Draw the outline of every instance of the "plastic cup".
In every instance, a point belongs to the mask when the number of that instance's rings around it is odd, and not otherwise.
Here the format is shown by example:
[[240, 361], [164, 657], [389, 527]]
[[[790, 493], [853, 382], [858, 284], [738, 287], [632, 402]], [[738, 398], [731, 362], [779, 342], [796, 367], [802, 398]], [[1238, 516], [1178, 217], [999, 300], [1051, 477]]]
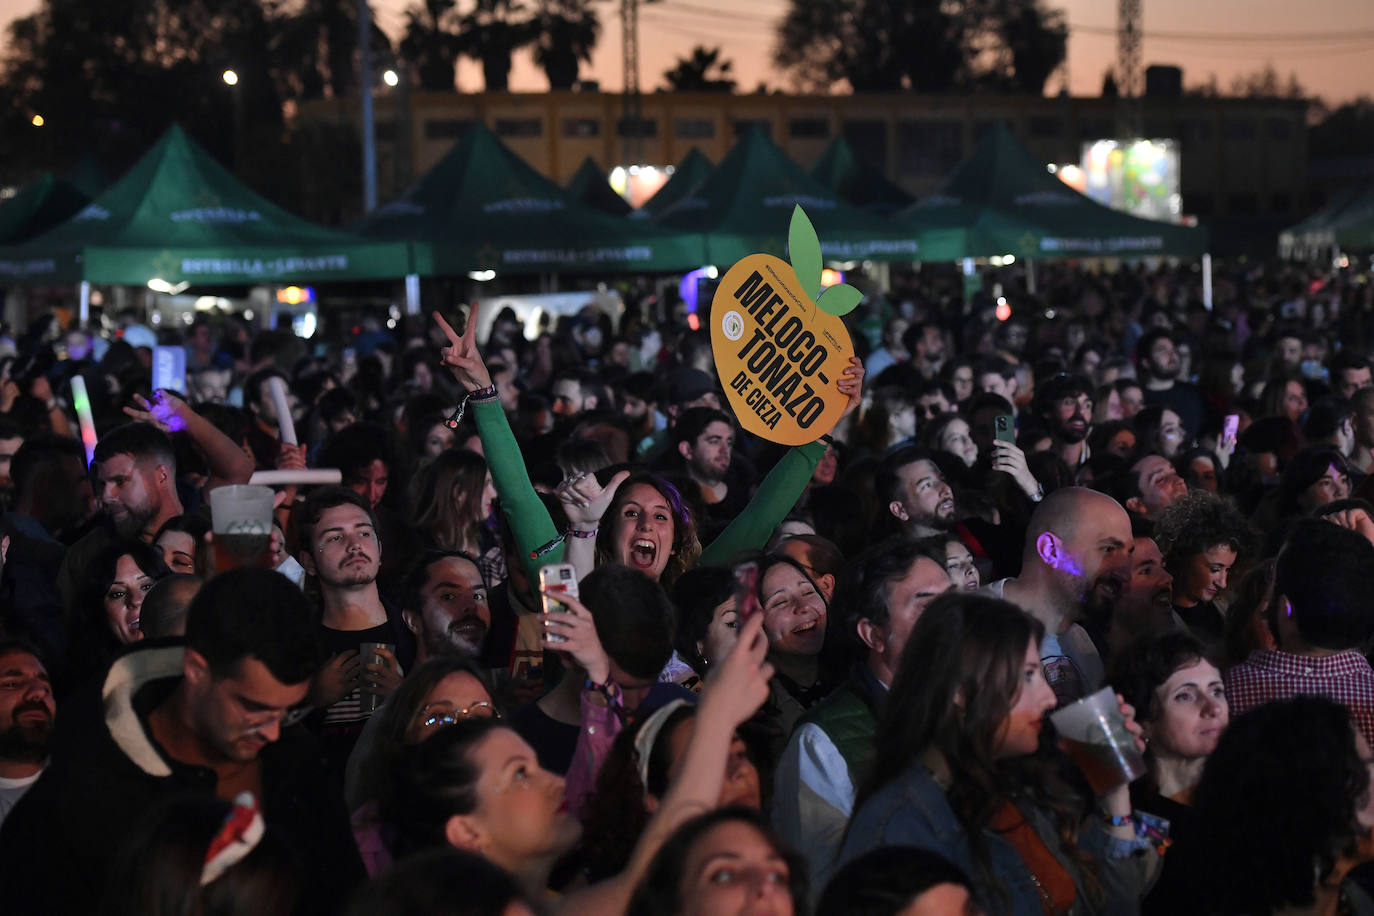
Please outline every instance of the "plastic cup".
[[1134, 736], [1128, 731], [1113, 689], [1109, 686], [1083, 699], [1065, 706], [1051, 713], [1050, 717], [1058, 734], [1060, 745], [1084, 774], [1096, 795], [1101, 796], [1133, 781], [1146, 773], [1145, 763]]
[[[369, 664], [385, 665], [389, 663], [377, 652], [378, 647], [385, 649], [394, 656], [396, 646], [392, 644], [373, 642], [362, 642], [360, 646], [360, 662], [363, 667]], [[359, 700], [360, 710], [366, 712], [373, 712], [381, 705], [381, 699], [376, 692], [372, 690], [365, 680], [359, 684]]]
[[270, 538], [273, 526], [274, 491], [270, 487], [251, 485], [225, 485], [212, 490], [209, 495], [211, 507], [214, 550], [217, 572], [239, 567], [270, 566]]

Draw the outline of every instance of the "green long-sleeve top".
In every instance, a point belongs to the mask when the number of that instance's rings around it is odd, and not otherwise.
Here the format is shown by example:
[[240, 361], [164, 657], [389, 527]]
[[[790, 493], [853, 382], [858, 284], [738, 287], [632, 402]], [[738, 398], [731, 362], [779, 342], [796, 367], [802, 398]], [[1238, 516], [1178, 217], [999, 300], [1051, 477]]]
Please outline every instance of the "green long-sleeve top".
[[[565, 548], [561, 543], [544, 555], [533, 559], [530, 554], [559, 534], [529, 479], [519, 447], [498, 399], [470, 402], [491, 475], [530, 579], [536, 581], [540, 565], [562, 562]], [[789, 449], [762, 482], [750, 502], [719, 536], [704, 548], [699, 563], [704, 566], [722, 565], [741, 552], [761, 548], [798, 500], [827, 449], [825, 443], [815, 442]]]

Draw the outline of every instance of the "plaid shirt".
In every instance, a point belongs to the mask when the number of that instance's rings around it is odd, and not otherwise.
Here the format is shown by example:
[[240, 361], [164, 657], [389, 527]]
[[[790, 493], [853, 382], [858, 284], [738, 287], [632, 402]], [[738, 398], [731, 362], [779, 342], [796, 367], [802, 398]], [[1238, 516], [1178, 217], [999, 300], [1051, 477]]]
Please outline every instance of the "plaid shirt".
[[1347, 707], [1354, 722], [1368, 740], [1374, 743], [1374, 670], [1358, 651], [1348, 650], [1326, 657], [1317, 658], [1295, 655], [1278, 650], [1263, 649], [1252, 652], [1246, 661], [1230, 669], [1225, 676], [1225, 687], [1232, 717], [1266, 702], [1289, 698], [1299, 694], [1314, 694], [1324, 696]]

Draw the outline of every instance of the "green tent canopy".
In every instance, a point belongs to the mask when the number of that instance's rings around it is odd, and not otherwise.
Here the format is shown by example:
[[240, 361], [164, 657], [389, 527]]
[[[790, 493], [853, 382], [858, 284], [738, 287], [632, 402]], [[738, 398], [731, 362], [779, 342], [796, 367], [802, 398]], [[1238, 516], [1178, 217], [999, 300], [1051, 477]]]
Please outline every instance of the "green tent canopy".
[[920, 236], [924, 259], [952, 259], [1012, 254], [1025, 258], [1132, 257], [1157, 255], [1197, 256], [1206, 251], [1207, 235], [1205, 230], [1131, 216], [1098, 204], [1057, 179], [1019, 143], [1005, 124], [998, 123], [990, 129], [974, 151], [938, 189], [892, 218]]
[[595, 209], [621, 216], [629, 214], [632, 209], [629, 203], [612, 188], [605, 173], [599, 168], [593, 158], [588, 156], [567, 184], [566, 191], [571, 199]]
[[710, 162], [694, 145], [675, 168], [671, 176], [632, 216], [637, 217], [656, 217], [694, 190], [711, 172], [713, 168]]
[[1374, 248], [1374, 184], [1343, 190], [1310, 216], [1280, 234], [1279, 243], [1280, 253], [1286, 257], [1306, 257], [1333, 248], [1360, 250]]
[[110, 175], [94, 154], [88, 151], [84, 153], [70, 173], [66, 175], [66, 180], [92, 200], [105, 191], [112, 182]]
[[486, 268], [502, 273], [528, 273], [573, 270], [595, 271], [670, 271], [697, 267], [704, 263], [705, 247], [700, 235], [661, 228], [604, 213], [576, 201], [512, 152], [487, 127], [476, 123], [436, 166], [398, 197], [366, 217], [358, 230], [369, 238], [412, 242], [417, 273], [428, 276], [452, 276]]
[[888, 217], [913, 203], [915, 198], [890, 180], [870, 164], [860, 160], [850, 143], [841, 135], [831, 143], [811, 170], [811, 176], [848, 203], [863, 210]]
[[90, 197], [68, 182], [47, 172], [0, 206], [0, 246], [20, 243], [43, 233], [69, 218], [90, 202]]
[[156, 278], [170, 284], [241, 285], [277, 282], [312, 282], [390, 278], [409, 273], [409, 250], [404, 243], [381, 243], [360, 239], [350, 233], [318, 226], [293, 215], [247, 188], [176, 126], [171, 127], [124, 176], [64, 224], [22, 245], [0, 248], [0, 280], [34, 283], [89, 282], [141, 286]]
[[714, 170], [696, 189], [662, 212], [654, 221], [660, 225], [706, 234], [710, 263], [727, 266], [756, 251], [785, 255], [787, 234], [794, 205], [802, 206], [819, 235], [823, 255], [829, 260], [914, 260], [923, 256], [913, 235], [875, 215], [849, 206], [788, 158], [757, 124], [751, 127]]

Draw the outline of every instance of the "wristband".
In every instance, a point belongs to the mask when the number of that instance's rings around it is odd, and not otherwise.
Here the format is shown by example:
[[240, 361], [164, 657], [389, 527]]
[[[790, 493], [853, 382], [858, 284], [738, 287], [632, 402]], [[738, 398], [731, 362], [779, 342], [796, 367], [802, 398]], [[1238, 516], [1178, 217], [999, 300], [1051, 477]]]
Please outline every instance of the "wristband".
[[488, 400], [496, 398], [498, 393], [494, 383], [483, 388], [476, 389], [467, 393], [466, 398], [473, 400]]
[[467, 402], [473, 399], [483, 401], [497, 398], [497, 387], [493, 384], [488, 386], [471, 391], [465, 393], [459, 403], [450, 416], [444, 420], [444, 424], [447, 428], [456, 430], [464, 417]]
[[577, 529], [569, 527], [566, 532], [567, 536], [580, 539], [593, 538], [597, 535], [599, 528], [585, 529]]
[[1105, 820], [1111, 827], [1134, 826], [1136, 822], [1133, 814], [1128, 814], [1123, 816], [1113, 815], [1103, 812], [1102, 815]]
[[593, 691], [601, 694], [609, 700], [618, 692], [618, 688], [614, 681], [608, 677], [607, 681], [603, 683], [597, 683], [588, 678], [584, 682], [583, 687], [584, 691]]

